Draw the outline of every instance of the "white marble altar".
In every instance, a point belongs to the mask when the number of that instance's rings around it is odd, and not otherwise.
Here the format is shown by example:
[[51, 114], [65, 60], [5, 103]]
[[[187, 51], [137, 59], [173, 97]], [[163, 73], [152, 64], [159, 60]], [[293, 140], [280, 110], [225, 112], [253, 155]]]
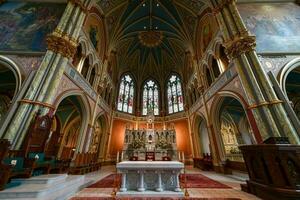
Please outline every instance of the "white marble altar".
[[128, 195], [140, 195], [146, 194], [147, 196], [168, 195], [179, 197], [183, 197], [184, 193], [180, 188], [179, 175], [184, 167], [183, 163], [176, 161], [125, 161], [117, 164], [117, 168], [118, 172], [122, 174], [122, 181], [120, 190], [117, 194], [117, 196]]

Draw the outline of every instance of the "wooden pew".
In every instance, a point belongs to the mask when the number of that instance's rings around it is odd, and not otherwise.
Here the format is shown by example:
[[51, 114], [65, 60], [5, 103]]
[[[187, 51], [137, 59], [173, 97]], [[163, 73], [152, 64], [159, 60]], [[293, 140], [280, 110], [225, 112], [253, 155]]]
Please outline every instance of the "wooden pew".
[[4, 189], [6, 184], [13, 178], [27, 178], [31, 177], [32, 174], [35, 161], [34, 159], [25, 158], [24, 156], [24, 152], [20, 151], [9, 151], [9, 142], [6, 140], [0, 140], [0, 157], [1, 161], [0, 166], [0, 173], [1, 177], [0, 182], [0, 190]]

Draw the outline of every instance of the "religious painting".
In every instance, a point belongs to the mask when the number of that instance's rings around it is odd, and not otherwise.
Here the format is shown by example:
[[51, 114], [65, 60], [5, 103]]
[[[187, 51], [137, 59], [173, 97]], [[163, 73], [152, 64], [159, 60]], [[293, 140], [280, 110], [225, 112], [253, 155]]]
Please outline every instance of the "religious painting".
[[258, 4], [239, 4], [238, 8], [243, 19], [246, 25], [250, 32], [256, 36], [257, 40], [257, 50], [260, 54], [260, 52], [300, 52], [300, 6], [293, 3], [272, 3], [274, 4], [266, 3], [260, 3]]
[[46, 35], [52, 32], [56, 27], [63, 13], [65, 8], [65, 4], [53, 3], [44, 3], [22, 2], [7, 2], [2, 4], [0, 8], [0, 49], [7, 51], [46, 51]]
[[196, 39], [197, 53], [197, 55], [200, 59], [204, 53], [207, 49], [214, 36], [218, 29], [218, 26], [216, 21], [214, 17], [211, 13], [207, 13], [199, 20], [198, 25]]
[[95, 49], [98, 50], [98, 36], [99, 38], [98, 34], [98, 30], [96, 26], [90, 26], [89, 35], [91, 41]]
[[202, 35], [203, 50], [204, 52], [207, 48], [209, 44], [212, 39], [212, 31], [209, 23], [208, 23], [203, 26]]

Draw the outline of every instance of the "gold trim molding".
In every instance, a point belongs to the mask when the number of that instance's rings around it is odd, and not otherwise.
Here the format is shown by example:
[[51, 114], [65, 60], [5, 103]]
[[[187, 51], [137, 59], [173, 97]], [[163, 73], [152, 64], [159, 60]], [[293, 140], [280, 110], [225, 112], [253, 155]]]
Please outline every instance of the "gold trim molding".
[[266, 101], [262, 102], [258, 104], [254, 104], [248, 107], [248, 109], [254, 109], [259, 107], [272, 105], [277, 104], [283, 103], [283, 101], [279, 100], [275, 100], [273, 101], [268, 102]]
[[22, 103], [29, 104], [37, 105], [49, 108], [55, 110], [55, 107], [53, 105], [46, 103], [42, 102], [34, 101], [27, 99], [23, 99], [18, 102]]

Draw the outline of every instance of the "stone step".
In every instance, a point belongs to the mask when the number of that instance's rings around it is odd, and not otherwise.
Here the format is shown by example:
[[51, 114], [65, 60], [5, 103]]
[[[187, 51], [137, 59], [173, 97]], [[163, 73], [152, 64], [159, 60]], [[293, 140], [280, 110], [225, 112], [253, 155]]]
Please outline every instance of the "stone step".
[[228, 175], [229, 177], [239, 181], [246, 182], [246, 180], [249, 180], [249, 177], [247, 173], [239, 171], [234, 171], [236, 170], [232, 171], [232, 175]]
[[54, 184], [58, 184], [64, 181], [65, 181], [68, 176], [67, 174], [49, 174], [47, 175], [42, 175], [34, 177], [28, 178], [22, 178], [12, 179], [11, 182], [13, 184], [20, 184], [18, 183], [25, 184], [47, 184], [49, 185]]
[[[66, 199], [74, 194], [91, 183], [85, 180], [84, 176], [76, 175], [60, 175], [63, 177], [57, 177], [49, 176], [50, 181], [45, 180], [47, 175], [40, 178], [35, 177], [31, 178], [32, 180], [25, 180], [25, 182], [18, 186], [11, 188], [5, 190], [0, 192], [0, 199], [5, 199], [9, 200], [13, 199], [28, 200], [38, 199], [49, 200], [61, 200]], [[44, 183], [40, 183], [40, 181]]]

